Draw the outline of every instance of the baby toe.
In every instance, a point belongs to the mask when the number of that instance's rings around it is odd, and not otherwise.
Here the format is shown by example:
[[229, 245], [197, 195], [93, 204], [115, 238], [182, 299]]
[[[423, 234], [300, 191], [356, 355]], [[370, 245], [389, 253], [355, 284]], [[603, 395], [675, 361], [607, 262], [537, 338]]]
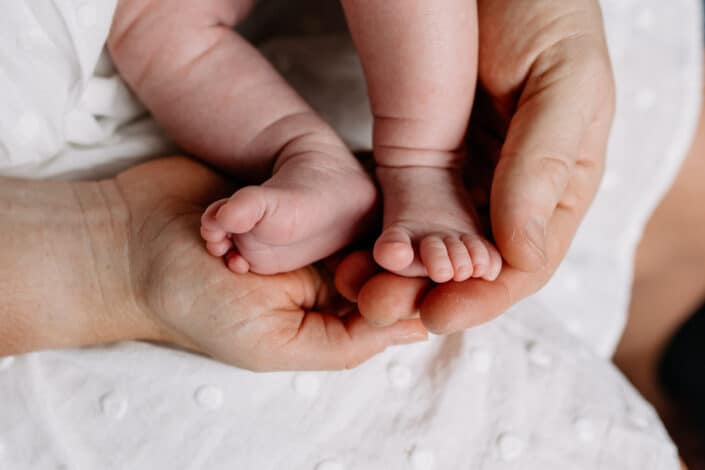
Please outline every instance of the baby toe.
[[482, 239], [481, 239], [476, 236], [467, 235], [462, 237], [463, 242], [467, 249], [472, 260], [474, 269], [472, 277], [477, 278], [484, 276], [487, 271], [490, 264], [490, 257], [486, 246]]
[[489, 265], [487, 271], [483, 277], [485, 279], [489, 281], [494, 281], [500, 274], [503, 262], [500, 254], [496, 248], [488, 241], [484, 241], [487, 247], [489, 258]]
[[435, 282], [440, 283], [450, 281], [453, 277], [453, 267], [451, 263], [446, 245], [440, 237], [436, 236], [429, 236], [421, 240], [419, 247], [419, 254], [422, 262], [426, 268], [430, 278]]
[[264, 216], [267, 210], [268, 204], [267, 190], [258, 186], [249, 186], [239, 190], [228, 200], [218, 208], [215, 214], [215, 218], [220, 225], [228, 232], [236, 234], [242, 234], [251, 231]]
[[221, 199], [211, 204], [204, 212], [201, 217], [201, 223], [202, 227], [210, 231], [218, 231], [225, 232], [219, 221], [216, 219], [216, 215], [222, 206], [228, 202], [228, 199]]
[[384, 230], [376, 242], [373, 251], [373, 255], [376, 262], [384, 268], [390, 271], [400, 271], [410, 266], [414, 258], [414, 252], [409, 234], [406, 230], [397, 227], [393, 227]]
[[250, 264], [239, 253], [231, 251], [227, 254], [226, 259], [226, 264], [229, 269], [233, 272], [237, 274], [244, 274], [250, 271]]
[[209, 242], [217, 242], [221, 241], [227, 237], [227, 233], [223, 231], [218, 229], [214, 230], [207, 228], [202, 225], [200, 229], [200, 234], [204, 241]]
[[225, 238], [220, 241], [212, 242], [208, 241], [206, 244], [206, 250], [212, 255], [217, 257], [221, 257], [225, 255], [232, 247], [232, 243], [230, 239]]
[[467, 248], [459, 238], [455, 237], [446, 237], [444, 240], [453, 269], [454, 273], [453, 280], [457, 282], [465, 281], [471, 277], [473, 273], [473, 268], [472, 261], [468, 252]]

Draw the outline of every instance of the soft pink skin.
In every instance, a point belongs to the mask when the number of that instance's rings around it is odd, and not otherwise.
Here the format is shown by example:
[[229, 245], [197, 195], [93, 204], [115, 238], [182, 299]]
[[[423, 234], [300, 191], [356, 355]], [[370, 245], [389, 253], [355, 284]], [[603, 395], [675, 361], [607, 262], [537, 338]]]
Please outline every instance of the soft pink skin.
[[[231, 270], [237, 273], [256, 272], [260, 274], [271, 274], [287, 272], [307, 265], [335, 252], [352, 241], [367, 225], [375, 199], [375, 191], [366, 175], [358, 173], [358, 167], [325, 168], [331, 163], [322, 155], [302, 155], [290, 159], [271, 178], [261, 185], [243, 187], [229, 198], [216, 201], [207, 208], [201, 219], [201, 234], [210, 253], [215, 256], [226, 256], [226, 263]], [[350, 196], [341, 197], [340, 191]]]
[[[215, 202], [203, 215], [201, 233], [210, 254], [226, 257], [232, 271], [271, 274], [295, 269], [333, 253], [355, 239], [377, 202], [373, 184], [340, 140], [254, 48], [231, 29], [249, 13], [251, 0], [120, 0], [108, 46], [121, 73], [167, 131], [186, 149], [203, 159], [249, 181], [264, 181], [261, 185], [245, 187], [227, 199]], [[429, 276], [436, 282], [480, 277], [495, 279], [502, 262], [495, 248], [481, 237], [472, 208], [462, 190], [457, 159], [470, 112], [476, 74], [477, 46], [476, 8], [472, 1], [456, 0], [442, 7], [420, 0], [371, 1], [347, 0], [344, 4], [366, 71], [375, 118], [375, 150], [385, 201], [385, 226], [375, 249], [376, 260], [384, 267], [405, 276]], [[427, 212], [428, 206], [444, 210]]]
[[230, 251], [227, 264], [236, 272], [252, 271], [261, 274], [287, 272], [323, 258], [350, 243], [367, 223], [378, 201], [374, 184], [339, 138], [287, 84], [257, 50], [233, 31], [232, 27], [249, 13], [252, 1], [208, 0], [120, 0], [108, 44], [116, 64], [123, 76], [163, 126], [182, 147], [210, 163], [248, 181], [263, 184], [243, 188], [227, 199], [215, 202], [203, 215], [201, 232], [210, 253], [219, 257]]
[[474, 98], [477, 72], [478, 43], [477, 6], [474, 0], [445, 0], [441, 3], [422, 0], [342, 0], [348, 22], [365, 71], [374, 118], [374, 154], [378, 166], [377, 173], [384, 197], [384, 228], [374, 247], [374, 259], [385, 269], [404, 276], [428, 276], [435, 282], [464, 281], [471, 277], [493, 280], [498, 276], [502, 263], [499, 253], [481, 234], [474, 209], [461, 179], [461, 169], [465, 155], [463, 145]]

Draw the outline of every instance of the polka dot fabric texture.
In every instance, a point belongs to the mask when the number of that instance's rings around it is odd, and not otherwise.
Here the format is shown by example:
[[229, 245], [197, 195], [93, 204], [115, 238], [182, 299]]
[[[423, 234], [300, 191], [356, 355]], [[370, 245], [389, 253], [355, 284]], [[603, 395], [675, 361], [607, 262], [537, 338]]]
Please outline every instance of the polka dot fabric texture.
[[[0, 369], [0, 394], [6, 402], [23, 405], [2, 407], [0, 440], [5, 450], [1, 462], [10, 468], [55, 469], [129, 468], [134, 469], [175, 468], [220, 469], [241, 468], [302, 469], [582, 469], [677, 469], [676, 452], [654, 412], [611, 366], [588, 348], [579, 346], [541, 305], [530, 301], [496, 322], [450, 337], [435, 336], [423, 344], [393, 348], [355, 370], [335, 372], [250, 373], [202, 358], [145, 344], [124, 344], [106, 348], [33, 354], [15, 358]], [[532, 317], [530, 326], [522, 319]]]
[[[625, 319], [632, 256], [638, 235], [649, 213], [668, 186], [686, 150], [697, 118], [702, 52], [700, 0], [604, 0], [603, 7], [618, 86], [618, 110], [603, 187], [563, 266], [546, 289], [490, 324], [448, 337], [433, 336], [426, 343], [392, 348], [352, 371], [252, 373], [186, 353], [138, 342], [76, 351], [54, 351], [0, 358], [0, 468], [24, 470], [198, 469], [377, 470], [416, 469], [543, 470], [679, 470], [676, 452], [655, 413], [608, 361]], [[0, 161], [4, 174], [29, 177], [103, 175], [169, 146], [100, 53], [115, 3], [108, 1], [37, 0], [6, 3], [0, 16]], [[268, 39], [262, 49], [356, 149], [369, 146], [370, 122], [359, 65], [346, 35], [323, 30], [335, 22], [310, 18], [299, 2], [282, 2], [282, 10], [266, 7], [251, 27], [265, 32], [272, 10], [301, 25], [301, 37]]]

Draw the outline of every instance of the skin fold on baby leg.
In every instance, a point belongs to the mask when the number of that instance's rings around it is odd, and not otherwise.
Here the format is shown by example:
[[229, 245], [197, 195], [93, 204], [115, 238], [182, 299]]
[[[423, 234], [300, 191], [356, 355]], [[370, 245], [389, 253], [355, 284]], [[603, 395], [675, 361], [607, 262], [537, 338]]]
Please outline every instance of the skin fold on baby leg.
[[384, 230], [375, 244], [374, 255], [377, 262], [391, 270], [396, 270], [408, 275], [417, 275], [425, 273], [435, 282], [444, 282], [452, 279], [460, 281], [473, 277], [496, 279], [501, 265], [501, 259], [497, 251], [479, 231], [476, 213], [457, 169], [411, 166], [396, 168], [378, 167], [377, 175], [384, 190]]
[[203, 215], [201, 233], [211, 254], [218, 256], [226, 254], [229, 267], [236, 272], [253, 271], [260, 274], [271, 274], [296, 269], [329, 255], [353, 241], [365, 226], [376, 206], [377, 196], [372, 180], [334, 132], [286, 82], [257, 50], [232, 29], [248, 14], [253, 4], [252, 0], [120, 0], [107, 46], [120, 73], [172, 138], [191, 154], [249, 183], [261, 184], [242, 188], [229, 198], [215, 203]]
[[384, 217], [383, 230], [374, 247], [374, 259], [385, 269], [404, 276], [429, 276], [434, 282], [462, 281], [474, 276], [492, 280], [498, 276], [502, 261], [496, 249], [482, 234], [461, 177], [464, 138], [472, 106], [477, 72], [477, 11], [474, 1], [458, 0], [437, 3], [420, 0], [391, 0], [383, 2], [368, 0], [344, 0], [343, 4], [354, 40], [364, 68], [374, 117], [374, 150], [378, 176], [384, 199]]

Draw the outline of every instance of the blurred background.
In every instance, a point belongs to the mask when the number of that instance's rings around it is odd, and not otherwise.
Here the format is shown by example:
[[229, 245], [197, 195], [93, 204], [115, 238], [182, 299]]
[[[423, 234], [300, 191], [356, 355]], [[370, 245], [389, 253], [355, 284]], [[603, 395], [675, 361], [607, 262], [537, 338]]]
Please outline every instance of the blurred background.
[[688, 156], [671, 189], [653, 214], [644, 233], [637, 252], [629, 318], [626, 330], [614, 358], [615, 362], [638, 389], [657, 409], [690, 470], [705, 470], [705, 211], [701, 208], [705, 200], [705, 126], [701, 115], [696, 136]]

